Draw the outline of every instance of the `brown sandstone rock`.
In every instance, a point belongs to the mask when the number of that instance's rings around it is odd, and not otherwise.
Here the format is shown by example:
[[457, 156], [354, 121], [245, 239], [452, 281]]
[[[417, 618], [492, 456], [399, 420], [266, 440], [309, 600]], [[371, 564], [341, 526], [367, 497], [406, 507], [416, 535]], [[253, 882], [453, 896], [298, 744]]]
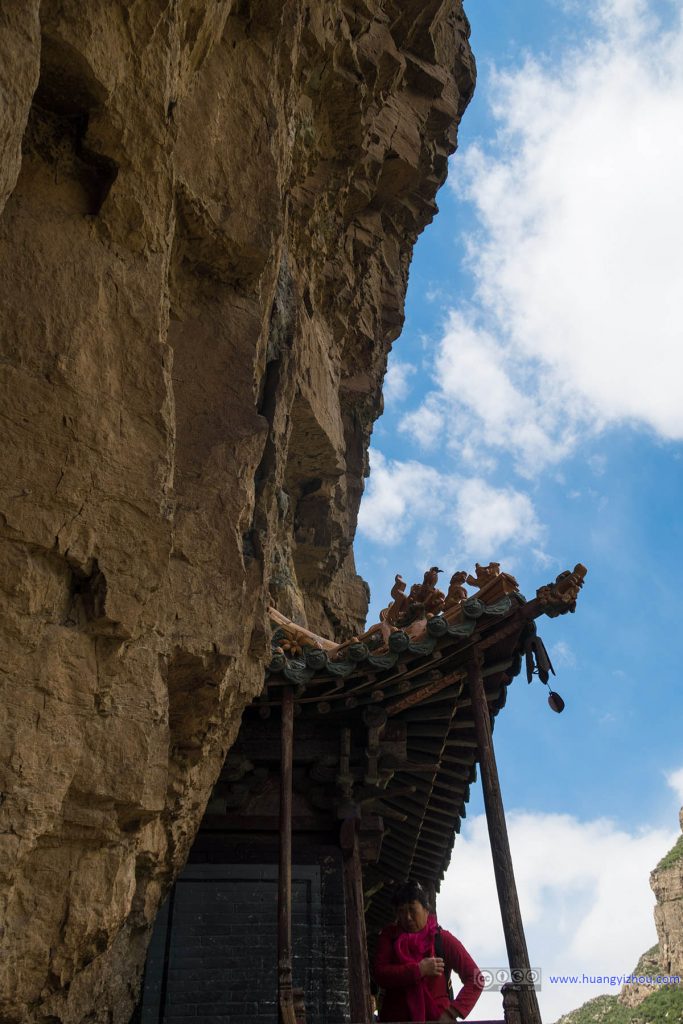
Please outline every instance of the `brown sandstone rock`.
[[[683, 976], [683, 835], [674, 847], [650, 874], [650, 884], [657, 901], [654, 911], [654, 918], [659, 942], [643, 955], [633, 973], [637, 976]], [[635, 982], [623, 986], [618, 998], [619, 1003], [629, 1007], [637, 1007], [652, 993], [658, 991], [660, 985]], [[683, 832], [683, 808], [680, 809], [679, 822]]]
[[[650, 874], [650, 884], [658, 900], [653, 913], [659, 942], [642, 955], [631, 974], [637, 978], [683, 977], [683, 836]], [[663, 991], [661, 984], [635, 981], [623, 985], [618, 996], [605, 995], [597, 997], [558, 1019], [557, 1024], [584, 1024], [589, 1020], [606, 1024], [623, 1020], [624, 1007], [631, 1009], [641, 1008], [639, 1018], [648, 1019], [650, 998]], [[653, 1011], [659, 1020], [662, 1015], [678, 1019], [677, 1003], [673, 1004], [680, 986], [675, 984], [664, 988], [665, 998], [671, 998], [669, 1006], [662, 1002]], [[683, 832], [683, 807], [678, 818]]]
[[350, 635], [365, 617], [366, 587], [355, 571], [351, 546], [388, 349], [400, 331], [411, 246], [436, 209], [434, 202], [475, 77], [460, 0], [179, 0], [174, 6], [160, 0], [9, 0], [0, 10], [0, 207], [0, 271], [2, 334], [3, 471], [0, 480], [0, 569], [2, 705], [5, 722], [0, 741], [0, 1016], [5, 1021], [125, 1022], [134, 1006], [151, 923], [165, 892], [183, 862], [222, 761], [236, 733], [243, 707], [260, 691], [268, 643], [265, 610], [271, 600], [319, 632]]
[[[655, 910], [655, 923], [658, 933], [660, 952], [660, 961], [665, 973], [683, 976], [683, 836], [680, 836], [674, 848], [651, 873], [650, 884], [658, 901]], [[683, 808], [680, 809], [679, 822], [683, 833]]]

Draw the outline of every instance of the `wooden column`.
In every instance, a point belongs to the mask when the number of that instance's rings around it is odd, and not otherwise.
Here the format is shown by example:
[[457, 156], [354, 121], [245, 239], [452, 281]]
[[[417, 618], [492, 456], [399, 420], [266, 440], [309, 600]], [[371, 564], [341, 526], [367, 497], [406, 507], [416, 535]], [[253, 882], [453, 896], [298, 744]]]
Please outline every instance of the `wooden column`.
[[278, 999], [280, 1024], [295, 1024], [295, 1016], [292, 969], [291, 907], [292, 903], [292, 778], [293, 756], [293, 690], [287, 686], [282, 692], [280, 808], [279, 826], [280, 833], [278, 889]]
[[350, 1000], [350, 1013], [352, 1024], [369, 1024], [372, 1018], [372, 1010], [362, 880], [362, 872], [358, 836], [359, 819], [355, 818], [346, 818], [342, 824], [340, 838], [344, 861], [344, 881], [347, 935]]
[[[484, 799], [496, 883], [510, 970], [520, 969], [525, 972], [525, 977], [529, 978], [530, 965], [515, 882], [498, 774], [493, 747], [490, 714], [485, 693], [478, 653], [468, 665], [468, 678], [478, 749]], [[522, 1024], [542, 1024], [536, 993], [533, 986], [523, 984], [519, 990], [519, 1007]]]

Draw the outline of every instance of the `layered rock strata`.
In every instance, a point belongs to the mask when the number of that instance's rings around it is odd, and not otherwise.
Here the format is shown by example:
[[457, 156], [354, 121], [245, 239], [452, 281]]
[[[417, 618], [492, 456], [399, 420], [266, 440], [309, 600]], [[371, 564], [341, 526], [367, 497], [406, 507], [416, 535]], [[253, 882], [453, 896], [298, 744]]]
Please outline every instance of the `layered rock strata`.
[[[656, 945], [643, 954], [633, 973], [637, 977], [677, 976], [683, 978], [683, 835], [651, 873], [649, 881], [656, 898], [654, 917], [658, 940]], [[619, 1003], [628, 1007], [638, 1007], [651, 995], [660, 991], [662, 986], [637, 981], [623, 986], [618, 998]], [[683, 807], [679, 813], [679, 823], [683, 832]]]
[[[650, 885], [656, 897], [654, 916], [658, 939], [657, 944], [645, 952], [632, 972], [632, 976], [644, 979], [623, 985], [618, 996], [598, 996], [559, 1019], [557, 1024], [654, 1024], [660, 1021], [678, 1021], [683, 1019], [683, 983], [666, 985], [647, 982], [647, 978], [668, 977], [683, 978], [683, 835], [650, 874]], [[679, 823], [683, 832], [683, 807], [679, 813]]]
[[[674, 846], [651, 873], [650, 884], [657, 901], [654, 913], [659, 942], [659, 962], [662, 966], [664, 973], [677, 975], [683, 978], [683, 835], [681, 835]], [[683, 807], [678, 814], [680, 827], [683, 834]]]
[[364, 619], [367, 590], [355, 571], [351, 546], [388, 349], [400, 331], [411, 246], [431, 216], [475, 77], [460, 0], [92, 0], [6, 0], [0, 10], [0, 250], [3, 444], [0, 483], [3, 728], [0, 740], [0, 1016], [5, 1022], [125, 1022], [135, 1005], [151, 921], [188, 851], [216, 775], [236, 733], [243, 707], [261, 690], [268, 640], [265, 610], [270, 601], [318, 632], [346, 636]]

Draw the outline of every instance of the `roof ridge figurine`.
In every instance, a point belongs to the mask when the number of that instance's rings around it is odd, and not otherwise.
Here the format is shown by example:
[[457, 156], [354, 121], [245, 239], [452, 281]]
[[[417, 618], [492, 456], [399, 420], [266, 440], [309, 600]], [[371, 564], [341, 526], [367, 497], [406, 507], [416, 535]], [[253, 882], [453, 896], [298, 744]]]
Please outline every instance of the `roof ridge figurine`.
[[583, 564], [577, 563], [573, 571], [566, 570], [558, 575], [553, 583], [540, 587], [537, 591], [537, 599], [543, 608], [544, 613], [549, 617], [555, 617], [568, 611], [574, 613], [576, 606], [576, 600], [584, 582], [587, 570]]

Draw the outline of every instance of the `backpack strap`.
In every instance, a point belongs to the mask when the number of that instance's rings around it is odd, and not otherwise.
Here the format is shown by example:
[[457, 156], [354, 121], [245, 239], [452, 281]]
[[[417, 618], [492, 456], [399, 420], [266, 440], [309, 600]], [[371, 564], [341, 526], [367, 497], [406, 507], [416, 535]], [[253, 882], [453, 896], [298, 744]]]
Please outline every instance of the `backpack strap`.
[[445, 977], [449, 999], [453, 1001], [454, 997], [451, 976], [451, 969], [446, 960], [442, 932], [442, 928], [438, 926], [435, 933], [434, 940], [434, 950], [435, 956], [444, 960], [445, 968]]

